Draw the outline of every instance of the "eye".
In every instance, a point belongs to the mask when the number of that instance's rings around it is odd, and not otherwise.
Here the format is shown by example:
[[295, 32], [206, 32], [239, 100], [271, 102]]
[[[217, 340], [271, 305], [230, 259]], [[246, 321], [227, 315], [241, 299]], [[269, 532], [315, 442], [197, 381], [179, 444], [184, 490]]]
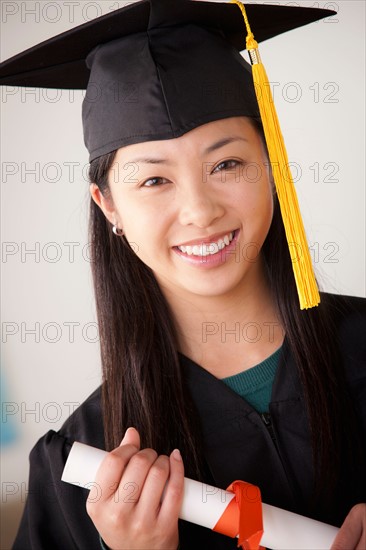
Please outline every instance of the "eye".
[[154, 178], [150, 178], [144, 181], [141, 186], [144, 187], [153, 187], [163, 185], [161, 184], [165, 183], [169, 181], [164, 178], [160, 177], [152, 177]]
[[230, 160], [223, 161], [218, 164], [214, 169], [212, 172], [212, 173], [216, 173], [225, 170], [232, 169], [236, 167], [242, 163], [238, 161], [233, 159], [228, 159]]

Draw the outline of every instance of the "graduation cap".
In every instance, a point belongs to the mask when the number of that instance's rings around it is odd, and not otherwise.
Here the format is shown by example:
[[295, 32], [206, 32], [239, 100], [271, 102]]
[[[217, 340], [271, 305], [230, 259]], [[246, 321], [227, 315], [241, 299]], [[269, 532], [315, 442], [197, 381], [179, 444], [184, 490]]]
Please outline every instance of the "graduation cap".
[[[236, 0], [229, 2], [212, 2], [192, 0], [142, 0], [95, 19], [43, 42], [0, 64], [0, 85], [73, 89], [86, 89], [83, 105], [84, 140], [92, 160], [126, 145], [141, 142], [176, 138], [196, 127], [209, 122], [234, 116], [261, 117], [286, 233], [290, 249], [301, 309], [316, 306], [320, 300], [295, 191], [267, 77], [259, 56], [257, 43], [285, 32], [334, 14], [332, 10], [265, 4], [249, 4], [245, 6]], [[252, 66], [239, 53], [245, 49], [249, 50]]]

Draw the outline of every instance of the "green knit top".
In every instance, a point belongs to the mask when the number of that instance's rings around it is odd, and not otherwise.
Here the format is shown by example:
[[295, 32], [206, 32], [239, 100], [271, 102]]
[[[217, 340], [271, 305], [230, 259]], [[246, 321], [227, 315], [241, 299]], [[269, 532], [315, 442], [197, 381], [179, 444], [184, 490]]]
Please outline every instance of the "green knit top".
[[226, 384], [234, 391], [242, 397], [260, 413], [268, 411], [269, 404], [271, 396], [272, 386], [278, 365], [281, 349], [281, 347], [266, 359], [257, 365], [238, 374], [221, 379]]

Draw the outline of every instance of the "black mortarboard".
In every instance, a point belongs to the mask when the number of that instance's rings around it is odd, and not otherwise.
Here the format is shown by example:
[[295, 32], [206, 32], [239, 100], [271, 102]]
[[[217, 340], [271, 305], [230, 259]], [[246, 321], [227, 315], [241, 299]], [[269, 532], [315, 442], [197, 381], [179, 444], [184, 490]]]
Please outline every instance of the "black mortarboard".
[[[84, 139], [91, 160], [124, 145], [144, 141], [174, 138], [204, 123], [232, 116], [259, 116], [258, 108], [249, 65], [239, 53], [246, 48], [246, 32], [243, 18], [236, 4], [185, 0], [143, 0], [88, 22], [41, 43], [0, 64], [0, 84], [6, 85], [68, 89], [88, 89], [83, 104]], [[248, 4], [247, 11], [257, 41], [262, 41], [333, 14], [330, 10], [286, 6]]]

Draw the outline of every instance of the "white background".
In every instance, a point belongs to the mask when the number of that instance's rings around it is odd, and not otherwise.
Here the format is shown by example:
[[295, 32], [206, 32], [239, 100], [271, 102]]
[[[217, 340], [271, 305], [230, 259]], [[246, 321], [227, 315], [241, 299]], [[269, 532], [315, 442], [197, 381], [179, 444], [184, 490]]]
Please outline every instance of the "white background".
[[[81, 118], [82, 92], [13, 89], [8, 87], [1, 90], [1, 219], [2, 256], [1, 261], [2, 381], [6, 382], [6, 396], [2, 408], [2, 421], [11, 423], [16, 435], [14, 441], [1, 449], [2, 505], [2, 549], [9, 547], [24, 502], [28, 471], [28, 454], [37, 439], [50, 429], [58, 429], [74, 407], [83, 401], [100, 383], [100, 362], [87, 242], [88, 186], [85, 178], [88, 156], [83, 144]], [[260, 51], [274, 90], [274, 96], [293, 171], [309, 242], [322, 290], [358, 296], [366, 296], [365, 270], [365, 1], [342, 1], [335, 2], [276, 2], [284, 4], [334, 8], [339, 12], [337, 16], [285, 34], [261, 45]], [[74, 1], [1, 2], [1, 61], [51, 36], [126, 4], [104, 0], [97, 2]]]

